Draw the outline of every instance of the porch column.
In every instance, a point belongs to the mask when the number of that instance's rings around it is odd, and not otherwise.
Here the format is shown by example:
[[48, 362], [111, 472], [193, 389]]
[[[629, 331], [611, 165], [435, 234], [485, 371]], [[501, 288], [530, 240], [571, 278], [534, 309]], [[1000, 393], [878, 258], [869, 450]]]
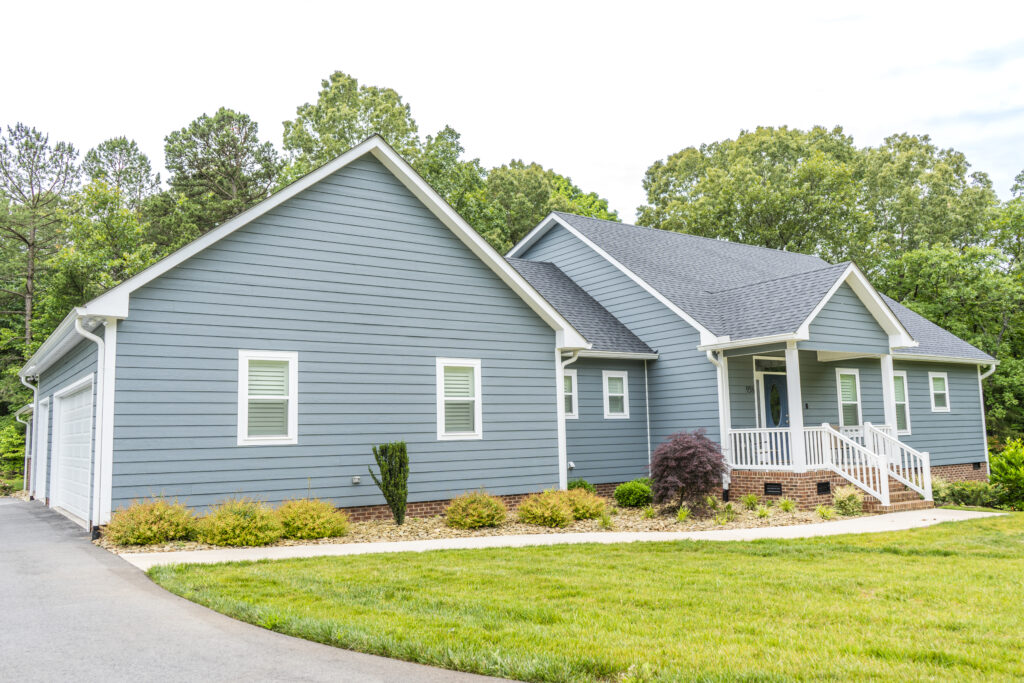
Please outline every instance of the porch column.
[[803, 404], [801, 386], [798, 350], [795, 342], [788, 342], [785, 353], [788, 402], [789, 412], [789, 421], [791, 432], [792, 469], [797, 472], [805, 472], [807, 468], [804, 438]]
[[897, 417], [896, 416], [896, 409], [894, 379], [893, 359], [891, 354], [886, 354], [881, 357], [881, 374], [885, 424], [891, 426], [895, 435]]

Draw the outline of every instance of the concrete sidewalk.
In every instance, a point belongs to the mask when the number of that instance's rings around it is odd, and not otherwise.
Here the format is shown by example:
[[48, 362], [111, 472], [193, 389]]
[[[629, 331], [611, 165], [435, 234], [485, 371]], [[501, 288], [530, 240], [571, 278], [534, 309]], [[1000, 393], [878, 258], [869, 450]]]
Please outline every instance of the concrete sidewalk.
[[184, 563], [211, 563], [237, 561], [402, 552], [418, 552], [448, 549], [470, 549], [589, 543], [613, 544], [618, 543], [689, 540], [726, 541], [747, 541], [761, 539], [788, 539], [847, 534], [884, 532], [930, 526], [935, 524], [988, 517], [999, 513], [976, 512], [941, 509], [901, 512], [822, 523], [785, 526], [686, 532], [602, 532], [470, 537], [413, 541], [280, 546], [261, 548], [230, 548], [224, 549], [124, 554], [122, 558], [144, 571], [154, 566]]

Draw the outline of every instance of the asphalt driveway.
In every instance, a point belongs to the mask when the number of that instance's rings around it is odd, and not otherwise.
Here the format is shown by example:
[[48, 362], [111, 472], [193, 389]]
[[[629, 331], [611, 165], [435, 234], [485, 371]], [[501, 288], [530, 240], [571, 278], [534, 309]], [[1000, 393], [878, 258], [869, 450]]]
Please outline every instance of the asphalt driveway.
[[229, 618], [164, 591], [133, 566], [93, 545], [80, 527], [38, 503], [0, 497], [0, 678], [5, 680], [144, 681], [394, 681], [453, 682], [494, 680], [337, 649], [268, 631]]

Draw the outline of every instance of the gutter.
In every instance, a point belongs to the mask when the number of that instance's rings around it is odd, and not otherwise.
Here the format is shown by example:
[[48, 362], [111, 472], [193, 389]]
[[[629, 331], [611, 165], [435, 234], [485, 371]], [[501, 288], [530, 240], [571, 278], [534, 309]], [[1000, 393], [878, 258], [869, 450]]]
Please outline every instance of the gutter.
[[[97, 345], [96, 397], [95, 401], [96, 405], [94, 428], [95, 435], [93, 460], [95, 464], [95, 481], [102, 481], [102, 459], [101, 455], [104, 418], [103, 399], [104, 395], [104, 370], [105, 352], [104, 339], [85, 329], [82, 323], [83, 318], [79, 316], [75, 318], [74, 329], [80, 336], [93, 342]], [[95, 499], [91, 507], [91, 517], [89, 525], [94, 539], [98, 537], [98, 527], [92, 523], [99, 519], [99, 494], [94, 485], [93, 495]], [[104, 326], [107, 322], [104, 318], [103, 322]]]
[[998, 361], [992, 363], [986, 371], [980, 375], [980, 380], [984, 380], [993, 374], [997, 367]]
[[38, 413], [38, 380], [35, 386], [29, 383], [26, 377], [19, 375], [19, 379], [23, 385], [30, 389], [33, 395], [32, 403], [22, 408], [15, 413], [15, 419], [26, 425], [26, 442], [23, 469], [23, 490], [27, 490], [29, 479], [29, 455], [30, 449], [35, 453], [35, 434], [30, 434], [28, 428], [30, 423], [22, 421], [18, 416], [31, 406], [33, 414], [33, 422], [35, 421], [35, 417]]

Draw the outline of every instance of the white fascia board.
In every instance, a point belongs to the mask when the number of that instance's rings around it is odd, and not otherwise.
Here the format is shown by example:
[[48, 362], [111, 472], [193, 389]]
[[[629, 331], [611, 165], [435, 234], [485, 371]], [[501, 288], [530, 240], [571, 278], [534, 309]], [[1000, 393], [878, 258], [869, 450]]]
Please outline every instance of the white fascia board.
[[86, 314], [122, 318], [127, 317], [131, 293], [291, 198], [368, 153], [384, 165], [444, 224], [534, 310], [558, 335], [557, 345], [561, 348], [590, 348], [589, 342], [566, 320], [463, 219], [441, 198], [411, 166], [380, 137], [375, 135], [333, 160], [299, 179], [258, 204], [197, 239], [85, 305]]
[[[75, 328], [75, 320], [86, 316], [84, 308], [78, 307], [70, 312], [17, 373], [22, 377], [31, 377], [36, 376], [59, 359], [82, 339]], [[89, 330], [94, 329], [95, 325], [85, 325]]]
[[[529, 234], [535, 233], [548, 222], [556, 223], [561, 226], [617, 269], [661, 303], [697, 330], [700, 335], [700, 343], [704, 345], [718, 343], [728, 340], [728, 337], [721, 337], [714, 334], [659, 292], [653, 287], [557, 215], [553, 214]], [[508, 255], [512, 257], [520, 245], [526, 245], [525, 239]]]
[[578, 357], [583, 358], [596, 358], [634, 360], [655, 360], [659, 358], [659, 353], [653, 353], [620, 352], [610, 351], [584, 350], [579, 352]]
[[917, 343], [856, 265], [851, 263], [799, 327], [797, 333], [802, 339], [809, 339], [809, 327], [812, 322], [844, 283], [848, 284], [857, 296], [888, 335], [890, 348], [916, 347]]
[[996, 360], [985, 360], [957, 357], [949, 357], [933, 355], [913, 354], [903, 354], [893, 353], [894, 360], [907, 361], [920, 361], [959, 364], [994, 366], [1000, 365], [1000, 361]]
[[555, 213], [550, 213], [542, 221], [523, 238], [505, 255], [511, 258], [526, 250], [535, 242], [553, 227], [557, 223]]
[[805, 341], [809, 338], [792, 333], [781, 334], [747, 338], [733, 341], [726, 337], [724, 341], [716, 343], [704, 344], [698, 347], [698, 350], [705, 351], [710, 351], [725, 350], [783, 342]]

